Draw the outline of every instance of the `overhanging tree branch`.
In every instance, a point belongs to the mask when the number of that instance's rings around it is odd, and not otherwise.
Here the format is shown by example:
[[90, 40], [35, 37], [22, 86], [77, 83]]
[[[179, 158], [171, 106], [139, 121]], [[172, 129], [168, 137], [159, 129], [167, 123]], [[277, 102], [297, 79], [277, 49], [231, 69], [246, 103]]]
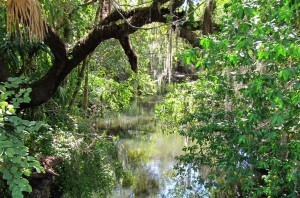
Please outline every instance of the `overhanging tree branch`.
[[101, 21], [100, 24], [95, 27], [90, 34], [86, 37], [80, 40], [76, 43], [74, 47], [71, 51], [71, 56], [67, 63], [71, 67], [78, 65], [87, 55], [94, 51], [97, 46], [102, 42], [111, 38], [120, 39], [123, 37], [133, 33], [139, 30], [135, 27], [142, 27], [144, 25], [149, 24], [153, 22], [164, 22], [167, 20], [163, 16], [164, 14], [168, 14], [168, 9], [162, 9], [161, 15], [157, 15], [153, 14], [149, 8], [145, 8], [141, 9], [137, 9], [131, 17], [129, 21], [134, 27], [132, 26], [125, 22], [122, 24], [113, 23], [109, 23], [109, 25], [102, 25]]
[[[132, 50], [127, 36], [139, 30], [135, 27], [140, 27], [153, 22], [159, 22], [166, 23], [167, 21], [164, 15], [170, 14], [169, 8], [162, 8], [154, 4], [144, 8], [137, 8], [127, 12], [121, 11], [122, 15], [116, 11], [113, 12], [95, 26], [87, 36], [81, 39], [75, 44], [73, 48], [67, 51], [64, 43], [60, 37], [48, 26], [48, 32], [44, 41], [50, 49], [53, 56], [52, 66], [46, 74], [39, 80], [28, 86], [32, 87], [31, 98], [31, 102], [27, 104], [23, 104], [22, 108], [41, 105], [50, 99], [61, 83], [70, 72], [75, 68], [90, 54], [95, 50], [100, 43], [106, 40], [114, 38], [119, 40], [127, 55], [133, 71], [137, 72], [137, 58], [135, 54]], [[172, 10], [176, 10], [176, 6], [181, 6], [184, 0], [174, 0], [172, 6]], [[188, 36], [188, 32], [182, 32], [182, 37], [186, 37], [190, 42], [195, 41], [195, 35]], [[163, 0], [158, 1], [162, 4], [172, 1]], [[124, 21], [123, 16], [128, 20]]]
[[125, 53], [128, 58], [128, 60], [131, 66], [132, 72], [133, 70], [136, 74], [138, 70], [137, 60], [137, 56], [133, 50], [132, 50], [129, 39], [129, 36], [125, 36], [119, 39], [121, 45], [124, 50]]

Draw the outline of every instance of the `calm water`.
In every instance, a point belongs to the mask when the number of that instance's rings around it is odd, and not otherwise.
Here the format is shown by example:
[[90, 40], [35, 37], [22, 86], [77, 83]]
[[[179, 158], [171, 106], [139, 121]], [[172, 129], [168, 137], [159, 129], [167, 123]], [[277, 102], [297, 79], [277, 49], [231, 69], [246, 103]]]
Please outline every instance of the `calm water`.
[[[162, 99], [156, 97], [156, 101], [150, 100], [146, 101], [136, 101], [130, 109], [118, 117], [103, 120], [98, 124], [115, 135], [120, 134], [120, 139], [118, 143], [119, 153], [119, 157], [122, 162], [124, 169], [131, 173], [131, 179], [125, 187], [119, 184], [111, 196], [111, 198], [143, 197], [207, 197], [196, 193], [193, 196], [191, 192], [198, 191], [203, 191], [202, 186], [194, 185], [192, 181], [199, 174], [192, 171], [190, 167], [186, 167], [189, 176], [185, 178], [177, 176], [173, 168], [176, 163], [175, 157], [179, 155], [183, 154], [182, 148], [188, 144], [185, 138], [176, 134], [165, 134], [160, 130], [159, 123], [155, 118], [154, 112], [155, 104]], [[184, 187], [191, 186], [194, 191], [189, 191]]]
[[173, 135], [168, 135], [160, 133], [150, 134], [147, 138], [138, 138], [129, 140], [122, 140], [120, 143], [127, 149], [127, 153], [131, 151], [136, 151], [141, 153], [142, 157], [138, 160], [140, 164], [137, 166], [133, 165], [136, 163], [131, 164], [129, 163], [133, 161], [125, 158], [129, 156], [123, 156], [127, 162], [126, 166], [133, 169], [134, 175], [138, 177], [138, 174], [141, 174], [141, 177], [145, 176], [149, 178], [141, 178], [145, 180], [149, 179], [157, 183], [158, 187], [153, 189], [151, 185], [147, 186], [148, 192], [143, 194], [135, 195], [133, 187], [123, 188], [120, 186], [117, 188], [112, 197], [117, 197], [121, 198], [126, 197], [161, 197], [161, 195], [167, 195], [169, 190], [173, 189], [175, 184], [175, 173], [173, 167], [176, 162], [174, 157], [182, 153], [181, 149], [184, 144], [184, 140], [180, 136], [172, 134]]

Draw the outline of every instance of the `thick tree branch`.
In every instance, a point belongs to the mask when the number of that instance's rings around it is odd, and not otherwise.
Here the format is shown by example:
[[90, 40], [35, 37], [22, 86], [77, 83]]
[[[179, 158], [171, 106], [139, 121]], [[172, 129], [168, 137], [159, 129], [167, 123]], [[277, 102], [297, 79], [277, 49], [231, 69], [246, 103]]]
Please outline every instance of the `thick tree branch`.
[[87, 35], [87, 37], [78, 41], [75, 45], [71, 53], [70, 59], [67, 63], [70, 70], [72, 67], [76, 67], [87, 55], [94, 51], [97, 46], [102, 42], [111, 38], [120, 39], [123, 37], [133, 33], [139, 30], [134, 27], [141, 27], [146, 24], [154, 22], [165, 22], [163, 15], [168, 13], [168, 9], [162, 9], [161, 15], [157, 15], [153, 14], [149, 8], [145, 8], [141, 9], [137, 9], [135, 13], [131, 18], [129, 22], [132, 26], [125, 22], [123, 24], [111, 23], [108, 25], [99, 25], [93, 29], [91, 33]]
[[188, 29], [180, 29], [179, 32], [179, 37], [186, 39], [193, 47], [196, 47], [198, 45], [199, 41], [198, 35], [192, 31]]
[[50, 49], [53, 55], [55, 60], [58, 61], [64, 60], [67, 58], [67, 54], [65, 45], [61, 38], [59, 37], [57, 33], [56, 34], [52, 28], [48, 26], [48, 32], [46, 36], [44, 41], [45, 43]]
[[180, 32], [179, 36], [182, 38], [184, 38], [194, 47], [198, 47], [199, 45], [199, 39], [197, 35], [192, 31], [197, 30], [202, 30], [202, 34], [205, 35], [211, 34], [212, 33], [217, 30], [219, 30], [219, 26], [213, 22], [212, 18], [212, 14], [216, 8], [216, 2], [215, 0], [211, 0], [207, 3], [203, 18], [203, 21], [201, 21], [197, 22], [197, 25], [195, 30], [194, 27], [196, 26], [192, 25], [188, 25], [188, 23], [186, 23], [180, 26]]
[[98, 1], [96, 0], [86, 0], [84, 4], [78, 5], [81, 6], [87, 6], [92, 4]]
[[7, 80], [11, 75], [9, 71], [9, 69], [6, 63], [5, 63], [3, 58], [1, 56], [0, 59], [0, 82], [6, 82]]
[[[44, 42], [47, 44], [50, 49], [53, 56], [53, 61], [52, 66], [44, 76], [44, 77], [30, 85], [32, 89], [30, 103], [22, 104], [21, 108], [25, 108], [33, 106], [37, 106], [42, 104], [49, 100], [67, 75], [83, 61], [89, 54], [93, 52], [100, 43], [111, 38], [120, 39], [138, 30], [138, 29], [132, 27], [128, 24], [124, 22], [123, 24], [111, 23], [108, 25], [103, 25], [100, 23], [84, 38], [79, 40], [71, 51], [69, 56], [67, 56], [65, 45], [62, 40], [52, 29], [48, 27], [48, 32]], [[130, 23], [137, 27], [141, 27], [152, 22], [161, 22], [166, 21], [162, 15], [154, 15], [149, 8], [145, 8], [136, 10], [131, 18]], [[167, 9], [163, 9], [162, 14], [166, 14]]]
[[44, 40], [45, 44], [47, 44], [51, 51], [53, 58], [52, 66], [49, 70], [44, 76], [44, 77], [30, 85], [32, 91], [30, 95], [31, 99], [30, 103], [23, 103], [20, 108], [25, 108], [33, 106], [37, 106], [42, 104], [49, 100], [54, 93], [57, 89], [61, 82], [63, 81], [67, 74], [65, 73], [66, 67], [67, 54], [66, 52], [65, 45], [59, 36], [48, 26], [48, 31], [47, 35]]
[[[138, 8], [128, 11], [118, 10], [116, 9], [101, 22], [100, 25], [107, 25], [112, 22], [115, 22], [124, 18], [128, 19], [129, 18], [134, 15], [135, 15], [140, 12], [144, 12], [142, 11], [146, 9], [150, 10], [153, 16], [156, 15], [161, 15], [161, 12], [164, 12], [164, 14], [169, 14], [170, 12], [171, 11], [165, 8], [162, 8], [160, 7], [168, 2], [170, 2], [170, 0], [155, 0], [150, 7], [142, 8]], [[184, 0], [176, 0], [172, 2], [173, 4], [173, 11], [184, 3]]]
[[[196, 34], [195, 31], [199, 30], [203, 30], [204, 28], [204, 23], [206, 23], [202, 21], [198, 21], [197, 24], [199, 25], [195, 27], [191, 25], [189, 27], [188, 23], [185, 23], [179, 26], [179, 37], [180, 37], [187, 40], [193, 47], [199, 47], [199, 34]], [[211, 30], [209, 31], [216, 32], [214, 31], [219, 31], [220, 29], [219, 25], [212, 23]]]
[[133, 70], [136, 74], [138, 70], [137, 59], [137, 57], [134, 51], [132, 50], [129, 39], [129, 36], [126, 36], [119, 39], [119, 40], [122, 47], [123, 48], [125, 53], [128, 58], [128, 60], [131, 66], [132, 72]]
[[[137, 31], [140, 27], [153, 22], [159, 22], [166, 23], [165, 15], [170, 13], [169, 8], [161, 8], [153, 4], [149, 7], [139, 8], [126, 12], [121, 11], [122, 15], [118, 12], [115, 11], [109, 15], [94, 28], [86, 37], [79, 40], [69, 52], [66, 51], [65, 45], [61, 38], [50, 28], [48, 26], [48, 32], [44, 41], [50, 49], [53, 56], [52, 66], [46, 74], [39, 80], [30, 85], [32, 89], [31, 95], [31, 102], [28, 104], [23, 104], [22, 108], [41, 105], [50, 99], [61, 83], [69, 73], [81, 63], [89, 54], [93, 52], [100, 43], [106, 40], [114, 38], [119, 40], [127, 55], [133, 71], [137, 71], [137, 58], [130, 46], [128, 35]], [[181, 36], [187, 38], [191, 44], [196, 42], [196, 36], [186, 31], [182, 31]], [[176, 6], [180, 6], [184, 0], [173, 0], [172, 10], [176, 10]], [[7, 74], [1, 72], [2, 76], [0, 78], [6, 79]], [[1, 64], [0, 66], [1, 71], [5, 69]], [[168, 2], [165, 0], [161, 0], [160, 3]], [[125, 18], [128, 20], [119, 21]]]

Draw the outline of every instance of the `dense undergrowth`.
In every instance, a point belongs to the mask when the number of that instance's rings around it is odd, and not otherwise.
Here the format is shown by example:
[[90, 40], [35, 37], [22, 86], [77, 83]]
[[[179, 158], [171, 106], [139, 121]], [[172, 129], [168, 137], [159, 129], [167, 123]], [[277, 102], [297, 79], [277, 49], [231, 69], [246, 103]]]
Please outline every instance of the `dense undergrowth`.
[[199, 80], [193, 84], [184, 85], [169, 95], [157, 111], [167, 128], [172, 131], [176, 130], [182, 135], [189, 138], [193, 143], [185, 148], [186, 154], [178, 157], [181, 163], [177, 168], [180, 173], [185, 174], [184, 166], [192, 165], [193, 169], [200, 172], [200, 176], [195, 181], [205, 186], [213, 197], [299, 197], [300, 193], [299, 144], [300, 139], [299, 132], [300, 76], [299, 3], [292, 1], [280, 1], [267, 0], [263, 1], [233, 1], [227, 8], [227, 15], [223, 20], [222, 33], [202, 38], [200, 42], [202, 49], [194, 49], [194, 56], [188, 60], [194, 60], [199, 67]]

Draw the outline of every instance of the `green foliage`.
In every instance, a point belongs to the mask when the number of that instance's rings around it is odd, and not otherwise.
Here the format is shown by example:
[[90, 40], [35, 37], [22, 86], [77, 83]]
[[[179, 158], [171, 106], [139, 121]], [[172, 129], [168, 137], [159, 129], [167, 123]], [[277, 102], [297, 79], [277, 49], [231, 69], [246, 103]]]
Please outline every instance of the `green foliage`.
[[150, 171], [146, 169], [143, 169], [139, 172], [137, 172], [133, 183], [133, 191], [136, 196], [146, 196], [150, 194], [151, 192], [155, 192], [159, 191], [159, 183], [158, 179], [153, 176]]
[[149, 74], [146, 73], [148, 72], [142, 69], [137, 74], [133, 74], [133, 77], [130, 78], [129, 81], [130, 82], [134, 85], [132, 86], [134, 90], [132, 90], [133, 93], [142, 97], [149, 95], [152, 95], [156, 93], [155, 84], [154, 80], [153, 80]]
[[[189, 115], [195, 113], [196, 108], [199, 104], [199, 99], [195, 96], [200, 94], [197, 87], [192, 81], [191, 83], [177, 84], [175, 90], [168, 94], [163, 103], [157, 106], [155, 113], [158, 117], [158, 119], [163, 123], [162, 127], [165, 132], [177, 132], [181, 130], [184, 130], [185, 126], [184, 126], [182, 121]], [[208, 86], [206, 90], [209, 91], [209, 87]], [[180, 128], [177, 126], [181, 126]], [[200, 93], [203, 94], [205, 93]]]
[[64, 0], [53, 1], [47, 0], [41, 0], [41, 3], [45, 12], [48, 22], [54, 27], [55, 27], [61, 31], [65, 38], [64, 39], [74, 42], [80, 37], [82, 36], [90, 29], [94, 22], [95, 14], [97, 9], [97, 5], [91, 6], [81, 6], [87, 2], [83, 0], [66, 1]]
[[[201, 56], [197, 64], [201, 69], [200, 79], [195, 86], [194, 96], [197, 101], [195, 109], [186, 116], [187, 111], [183, 109], [178, 109], [183, 117], [178, 120], [174, 117], [169, 116], [171, 122], [185, 126], [185, 130], [181, 130], [181, 134], [188, 137], [195, 143], [183, 149], [188, 153], [178, 158], [184, 164], [193, 164], [196, 171], [207, 166], [210, 171], [206, 174], [202, 174], [199, 178], [199, 182], [205, 185], [211, 192], [213, 196], [224, 195], [229, 197], [240, 196], [245, 197], [249, 196], [254, 197], [266, 196], [271, 197], [298, 197], [300, 186], [299, 154], [300, 142], [299, 131], [300, 127], [299, 108], [300, 47], [299, 30], [299, 3], [291, 1], [262, 0], [264, 1], [233, 1], [227, 8], [227, 15], [224, 19], [221, 33], [214, 36], [202, 38], [200, 44], [203, 49], [198, 52]], [[172, 105], [172, 101], [183, 100], [185, 89], [182, 95], [177, 94], [175, 98], [169, 97], [164, 106]], [[186, 60], [196, 60], [195, 56]], [[164, 115], [172, 115], [168, 111]], [[180, 101], [180, 105], [184, 102]]]
[[44, 171], [38, 160], [28, 154], [28, 148], [24, 144], [25, 138], [30, 134], [38, 130], [42, 125], [43, 123], [25, 120], [17, 116], [16, 111], [20, 106], [21, 103], [25, 103], [30, 101], [29, 94], [31, 90], [27, 88], [20, 88], [20, 84], [24, 83], [24, 78], [9, 78], [7, 83], [3, 83], [0, 87], [0, 137], [0, 171], [2, 174], [2, 178], [5, 179], [9, 187], [12, 197], [23, 197], [22, 192], [31, 192], [31, 187], [28, 181], [24, 176], [29, 176], [34, 168], [38, 172]]
[[122, 168], [115, 157], [117, 157], [116, 148], [113, 142], [108, 141], [104, 139], [99, 139], [95, 137], [97, 139], [76, 139], [77, 143], [71, 142], [74, 148], [69, 148], [65, 154], [69, 153], [67, 156], [65, 155], [65, 160], [59, 171], [60, 176], [57, 181], [61, 190], [65, 197], [91, 197], [94, 193], [101, 197], [105, 197], [112, 191], [115, 186], [116, 181], [120, 179], [122, 172]]
[[106, 115], [110, 113], [114, 113], [119, 112], [130, 105], [130, 100], [133, 96], [131, 91], [131, 87], [129, 83], [127, 82], [122, 82], [118, 83], [112, 79], [102, 78], [95, 75], [90, 75], [90, 79], [92, 83], [91, 84], [90, 102], [94, 105], [95, 105], [101, 116]]
[[128, 188], [129, 187], [133, 185], [134, 179], [134, 175], [131, 170], [126, 170], [128, 171], [124, 171], [122, 179], [122, 187]]

